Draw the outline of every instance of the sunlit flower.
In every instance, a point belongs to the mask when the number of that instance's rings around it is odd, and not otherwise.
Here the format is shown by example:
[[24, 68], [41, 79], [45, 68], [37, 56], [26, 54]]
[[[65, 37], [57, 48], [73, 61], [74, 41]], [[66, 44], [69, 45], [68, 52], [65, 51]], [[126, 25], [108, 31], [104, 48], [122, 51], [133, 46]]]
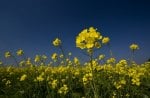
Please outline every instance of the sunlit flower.
[[35, 79], [40, 82], [44, 81], [44, 77], [42, 76], [44, 76], [44, 72], [43, 72]]
[[20, 49], [15, 53], [19, 56], [22, 56], [24, 53], [22, 49]]
[[34, 61], [36, 62], [40, 62], [41, 61], [41, 57], [38, 55], [36, 55]]
[[26, 63], [26, 64], [31, 66], [32, 65], [31, 60], [31, 58], [27, 58]]
[[10, 52], [8, 51], [9, 52], [5, 52], [5, 58], [8, 58], [12, 56]]
[[57, 80], [53, 80], [51, 84], [53, 89], [55, 89], [57, 86], [58, 81]]
[[27, 77], [27, 75], [25, 74], [23, 74], [20, 79], [20, 81], [24, 81]]
[[58, 38], [57, 38], [53, 41], [53, 45], [56, 46], [56, 47], [61, 45], [61, 40]]
[[134, 51], [139, 49], [139, 46], [136, 44], [131, 44], [130, 47], [131, 50]]
[[99, 42], [100, 41], [102, 37], [99, 32], [96, 31], [98, 30], [93, 27], [88, 28], [90, 29], [84, 29], [83, 32], [82, 30], [80, 34], [79, 32], [79, 34], [76, 38], [76, 47], [78, 47], [82, 49], [87, 49], [96, 48], [100, 48], [101, 46]]
[[105, 57], [105, 55], [101, 54], [103, 55], [99, 55], [99, 60], [103, 60]]
[[76, 57], [74, 57], [74, 62], [76, 65], [80, 64], [80, 62], [78, 58]]
[[116, 61], [116, 59], [114, 58], [109, 58], [107, 61], [108, 64], [113, 63], [117, 62]]
[[47, 59], [47, 56], [46, 55], [42, 55], [42, 59], [45, 60]]
[[105, 44], [109, 43], [110, 40], [109, 37], [105, 37], [102, 39], [102, 43]]
[[56, 60], [58, 57], [57, 53], [53, 53], [51, 57], [52, 60]]
[[67, 94], [69, 90], [67, 85], [64, 84], [58, 91], [59, 94], [63, 94], [66, 95]]

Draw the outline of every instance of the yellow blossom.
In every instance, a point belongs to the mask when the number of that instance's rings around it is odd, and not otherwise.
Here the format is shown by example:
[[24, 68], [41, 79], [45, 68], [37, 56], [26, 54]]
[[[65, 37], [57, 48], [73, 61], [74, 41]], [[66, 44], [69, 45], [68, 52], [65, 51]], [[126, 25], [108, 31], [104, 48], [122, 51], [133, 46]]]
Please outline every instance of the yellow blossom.
[[8, 58], [12, 56], [10, 52], [8, 51], [6, 52], [5, 53], [5, 58]]
[[114, 58], [109, 58], [107, 61], [108, 64], [113, 63], [117, 62], [116, 61], [116, 59]]
[[36, 55], [34, 60], [35, 62], [39, 62], [41, 59], [39, 55]]
[[53, 80], [51, 84], [53, 89], [55, 89], [57, 86], [58, 81], [57, 80]]
[[51, 57], [52, 60], [56, 60], [58, 57], [57, 53], [53, 53]]
[[79, 32], [79, 34], [76, 38], [76, 47], [78, 47], [82, 49], [87, 49], [96, 48], [100, 48], [101, 46], [99, 42], [97, 41], [100, 41], [102, 37], [99, 32], [96, 31], [98, 30], [93, 27], [88, 28], [90, 29], [84, 29], [83, 32], [82, 30], [80, 34]]
[[102, 43], [105, 44], [109, 43], [110, 40], [109, 37], [105, 37], [102, 39]]
[[42, 82], [44, 80], [43, 75], [39, 75], [36, 79], [37, 81]]
[[101, 60], [105, 58], [105, 55], [99, 55], [99, 60]]
[[79, 59], [76, 57], [74, 57], [74, 62], [76, 65], [80, 64]]
[[47, 56], [46, 55], [42, 55], [42, 59], [45, 60], [47, 59]]
[[67, 94], [69, 90], [66, 84], [64, 84], [58, 91], [59, 95], [60, 94], [66, 95]]
[[27, 75], [25, 74], [23, 74], [20, 79], [20, 81], [24, 81], [27, 77]]
[[15, 53], [19, 56], [22, 56], [24, 53], [22, 49], [20, 49]]
[[56, 47], [61, 45], [61, 40], [58, 38], [57, 38], [53, 41], [53, 45], [56, 46]]
[[130, 47], [131, 50], [134, 51], [139, 49], [139, 46], [136, 44], [131, 44]]

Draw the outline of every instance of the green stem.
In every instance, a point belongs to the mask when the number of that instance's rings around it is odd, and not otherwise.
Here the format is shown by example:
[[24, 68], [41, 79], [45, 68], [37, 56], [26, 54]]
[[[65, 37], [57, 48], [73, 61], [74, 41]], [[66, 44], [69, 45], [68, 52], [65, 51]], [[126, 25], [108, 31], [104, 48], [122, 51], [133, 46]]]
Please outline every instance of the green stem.
[[15, 56], [12, 55], [12, 57], [14, 60], [17, 66], [19, 67], [19, 65], [15, 57]]
[[113, 55], [110, 44], [108, 43], [109, 50], [110, 54], [110, 57], [113, 57]]
[[94, 98], [99, 98], [98, 95], [97, 90], [95, 84], [95, 80], [94, 82], [95, 78], [93, 66], [92, 59], [93, 61], [93, 50], [92, 48], [92, 53], [89, 54], [90, 58], [90, 63], [92, 76], [93, 77], [91, 83], [92, 81], [92, 85], [94, 96]]
[[63, 49], [62, 46], [59, 46], [60, 49], [64, 57], [63, 56], [64, 60], [65, 66], [66, 64], [66, 57]]

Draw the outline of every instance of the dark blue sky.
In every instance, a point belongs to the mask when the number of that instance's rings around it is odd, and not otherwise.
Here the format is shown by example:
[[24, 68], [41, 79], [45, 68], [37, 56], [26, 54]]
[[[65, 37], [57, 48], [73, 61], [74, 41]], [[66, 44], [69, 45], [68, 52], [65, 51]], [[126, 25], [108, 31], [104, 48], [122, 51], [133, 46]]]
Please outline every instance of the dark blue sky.
[[[37, 54], [43, 54], [50, 55], [57, 50], [53, 47], [51, 43], [54, 38], [60, 35], [64, 44], [66, 51], [70, 51], [76, 56], [80, 56], [80, 58], [84, 58], [79, 48], [75, 48], [75, 38], [81, 30], [90, 26], [94, 26], [100, 31], [103, 36], [109, 36], [111, 40], [111, 47], [114, 55], [118, 60], [122, 58], [128, 59], [130, 56], [129, 46], [131, 43], [135, 43], [139, 44], [140, 48], [136, 55], [136, 61], [140, 63], [150, 58], [150, 51], [149, 53], [150, 46], [149, 42], [150, 42], [150, 0], [1, 0], [0, 3], [0, 54], [2, 59], [3, 52], [9, 50], [14, 52], [18, 49], [21, 48], [25, 51], [26, 55], [32, 57]], [[97, 53], [105, 53], [108, 57], [108, 50], [105, 46]]]

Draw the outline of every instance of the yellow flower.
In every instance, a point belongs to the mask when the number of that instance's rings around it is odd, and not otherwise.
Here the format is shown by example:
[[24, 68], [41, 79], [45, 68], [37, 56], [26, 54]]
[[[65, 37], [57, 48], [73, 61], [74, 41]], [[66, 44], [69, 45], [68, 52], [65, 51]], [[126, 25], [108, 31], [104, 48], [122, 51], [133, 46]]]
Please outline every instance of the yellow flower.
[[105, 44], [109, 43], [110, 40], [109, 37], [105, 37], [102, 39], [102, 43]]
[[101, 60], [105, 58], [105, 55], [99, 55], [99, 60]]
[[98, 42], [95, 42], [95, 47], [100, 48], [101, 46], [102, 45]]
[[0, 61], [0, 65], [4, 64], [2, 63], [4, 62]]
[[10, 52], [8, 51], [9, 52], [5, 52], [5, 58], [8, 58], [12, 56]]
[[51, 84], [53, 89], [55, 89], [57, 86], [58, 81], [57, 80], [53, 80]]
[[46, 55], [42, 55], [42, 59], [45, 60], [47, 59], [47, 56]]
[[41, 59], [39, 55], [36, 55], [34, 61], [36, 62], [40, 62]]
[[61, 40], [57, 38], [53, 41], [53, 45], [56, 46], [56, 47], [61, 45]]
[[20, 81], [24, 81], [27, 77], [27, 75], [25, 74], [23, 74], [20, 79]]
[[137, 77], [133, 77], [135, 78], [132, 78], [131, 82], [132, 80], [132, 84], [134, 84], [138, 86], [140, 86], [141, 83], [139, 78]]
[[90, 81], [94, 78], [93, 77], [92, 73], [88, 73], [84, 75], [82, 79], [83, 81], [84, 86], [85, 85]]
[[58, 91], [59, 94], [64, 94], [65, 96], [68, 92], [69, 90], [67, 86], [67, 85], [64, 84], [63, 87], [61, 87]]
[[84, 29], [83, 32], [82, 30], [80, 34], [79, 32], [79, 34], [76, 38], [76, 47], [78, 47], [82, 49], [87, 49], [96, 48], [100, 48], [101, 46], [99, 42], [102, 38], [102, 37], [99, 32], [96, 31], [98, 30], [93, 27], [88, 28], [90, 29]]
[[43, 72], [35, 79], [40, 82], [44, 81], [44, 77], [43, 79], [44, 73]]
[[108, 64], [113, 63], [117, 62], [116, 61], [116, 59], [114, 58], [109, 58], [107, 61]]
[[21, 66], [24, 66], [25, 65], [25, 61], [23, 60], [19, 62], [20, 67]]
[[124, 59], [120, 60], [119, 63], [123, 65], [127, 65], [127, 61]]
[[74, 57], [74, 63], [78, 65], [79, 63], [80, 65], [80, 63], [77, 57]]
[[22, 56], [24, 54], [23, 49], [22, 51], [21, 49], [16, 52], [16, 53], [18, 56]]
[[32, 65], [31, 60], [31, 58], [27, 58], [26, 64], [28, 65]]
[[126, 84], [126, 80], [122, 79], [124, 80], [120, 80], [120, 84], [126, 85], [124, 84]]
[[58, 56], [57, 53], [53, 53], [51, 57], [52, 60], [57, 60]]
[[131, 50], [134, 51], [139, 49], [139, 46], [136, 44], [131, 44], [130, 47]]

